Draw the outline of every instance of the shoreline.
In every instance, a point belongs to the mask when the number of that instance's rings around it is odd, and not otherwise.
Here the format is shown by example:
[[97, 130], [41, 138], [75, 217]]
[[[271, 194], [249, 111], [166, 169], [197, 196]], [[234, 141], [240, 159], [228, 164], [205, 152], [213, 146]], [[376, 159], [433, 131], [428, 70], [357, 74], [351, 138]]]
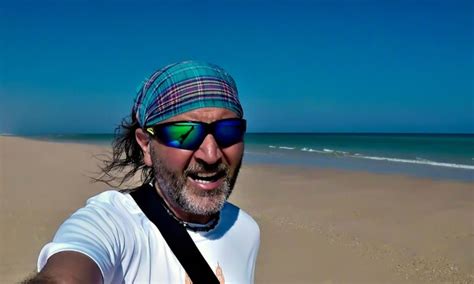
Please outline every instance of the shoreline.
[[[261, 166], [271, 165], [283, 167], [298, 167], [302, 169], [319, 170], [335, 170], [396, 176], [407, 176], [416, 178], [429, 179], [436, 181], [457, 181], [474, 183], [474, 164], [459, 164], [448, 162], [426, 160], [420, 159], [414, 160], [391, 157], [367, 156], [362, 155], [344, 156], [346, 152], [334, 151], [334, 155], [326, 153], [322, 155], [319, 151], [315, 151], [305, 148], [299, 149], [284, 147], [277, 149], [271, 145], [266, 148], [262, 148], [261, 145], [246, 145], [243, 163], [244, 165]], [[78, 134], [76, 135], [53, 135], [54, 137], [65, 136], [64, 140], [60, 139], [53, 139], [48, 136], [0, 136], [0, 137], [22, 139], [42, 142], [46, 142], [63, 144], [86, 145], [96, 147], [111, 148], [111, 141], [106, 143], [95, 139], [74, 140], [78, 137], [87, 136], [111, 136], [108, 134], [94, 134], [88, 135]], [[77, 137], [73, 139], [70, 137]]]
[[[244, 165], [230, 200], [255, 218], [260, 226], [262, 239], [256, 272], [256, 283], [312, 283], [316, 282], [337, 283], [468, 283], [474, 281], [474, 230], [471, 216], [474, 212], [474, 195], [471, 182], [451, 181], [331, 169], [311, 169], [295, 166], [265, 165]], [[72, 213], [83, 205], [88, 198], [109, 188], [102, 184], [90, 182], [87, 177], [97, 170], [97, 162], [92, 156], [106, 151], [107, 147], [79, 144], [47, 142], [11, 137], [0, 137], [0, 201], [2, 236], [0, 270], [0, 279], [6, 283], [22, 281], [35, 269], [37, 256], [42, 246], [51, 239], [58, 226]]]

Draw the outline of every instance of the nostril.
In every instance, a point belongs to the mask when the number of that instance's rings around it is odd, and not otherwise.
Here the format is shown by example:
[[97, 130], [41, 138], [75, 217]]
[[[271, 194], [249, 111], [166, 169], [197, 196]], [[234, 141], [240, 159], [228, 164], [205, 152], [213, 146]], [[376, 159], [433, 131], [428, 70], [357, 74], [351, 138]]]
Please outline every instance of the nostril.
[[214, 156], [208, 155], [195, 155], [195, 158], [198, 163], [205, 165], [211, 165], [220, 164], [222, 161], [222, 156], [212, 155]]

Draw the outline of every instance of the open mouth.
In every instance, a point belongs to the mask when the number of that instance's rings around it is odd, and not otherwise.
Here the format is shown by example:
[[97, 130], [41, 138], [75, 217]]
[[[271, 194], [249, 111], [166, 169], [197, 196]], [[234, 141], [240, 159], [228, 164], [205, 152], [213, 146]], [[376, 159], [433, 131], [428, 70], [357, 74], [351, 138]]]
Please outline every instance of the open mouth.
[[215, 182], [219, 180], [225, 176], [226, 175], [225, 171], [219, 171], [221, 172], [207, 173], [189, 173], [188, 177], [189, 177], [193, 180], [198, 183], [207, 184]]

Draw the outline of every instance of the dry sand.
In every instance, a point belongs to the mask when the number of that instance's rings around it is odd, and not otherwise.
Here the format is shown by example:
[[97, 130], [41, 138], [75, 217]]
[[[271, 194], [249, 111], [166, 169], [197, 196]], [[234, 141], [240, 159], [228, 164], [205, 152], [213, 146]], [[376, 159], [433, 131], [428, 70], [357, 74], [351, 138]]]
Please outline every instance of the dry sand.
[[[451, 181], [435, 181], [410, 177], [330, 170], [314, 170], [272, 166], [244, 166], [231, 200], [250, 213], [260, 225], [262, 237], [256, 272], [256, 283], [474, 283], [474, 184]], [[84, 203], [87, 198], [106, 189], [103, 184], [91, 184], [88, 178], [97, 171], [97, 161], [91, 157], [108, 149], [97, 146], [44, 142], [11, 137], [0, 137], [0, 225], [1, 232], [0, 255], [0, 283], [19, 282], [34, 271], [39, 250], [50, 239], [61, 222]]]

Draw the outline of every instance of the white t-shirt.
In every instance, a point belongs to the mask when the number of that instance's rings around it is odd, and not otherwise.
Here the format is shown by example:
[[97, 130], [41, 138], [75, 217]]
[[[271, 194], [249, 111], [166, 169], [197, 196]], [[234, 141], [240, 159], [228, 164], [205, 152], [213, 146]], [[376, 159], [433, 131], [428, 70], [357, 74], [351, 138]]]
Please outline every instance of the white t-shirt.
[[[51, 255], [63, 251], [74, 251], [82, 253], [90, 257], [99, 266], [105, 283], [191, 283], [185, 271], [166, 243], [158, 229], [144, 214], [129, 194], [124, 194], [117, 191], [106, 191], [88, 200], [86, 206], [78, 210], [63, 223], [58, 230], [52, 242], [45, 245], [41, 251], [38, 260], [38, 272], [42, 269]], [[208, 232], [188, 232], [203, 256], [216, 274], [221, 283], [253, 283], [255, 266], [260, 240], [260, 232], [257, 223], [246, 213], [230, 203], [226, 203], [221, 211], [220, 219], [216, 227]]]

